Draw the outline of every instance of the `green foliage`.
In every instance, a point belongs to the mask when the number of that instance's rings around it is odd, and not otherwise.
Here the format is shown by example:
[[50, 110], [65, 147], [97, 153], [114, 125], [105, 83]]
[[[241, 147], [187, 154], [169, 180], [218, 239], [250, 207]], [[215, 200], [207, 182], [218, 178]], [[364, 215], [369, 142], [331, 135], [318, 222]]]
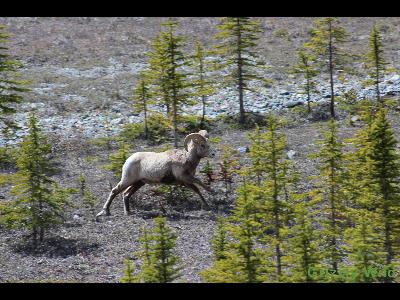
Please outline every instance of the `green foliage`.
[[219, 144], [222, 140], [222, 138], [218, 136], [214, 136], [216, 137], [210, 137], [209, 140], [210, 143]]
[[89, 208], [92, 214], [93, 216], [95, 212], [94, 210], [95, 206], [97, 203], [97, 198], [86, 184], [86, 178], [82, 173], [78, 178], [79, 188], [83, 201], [82, 200], [83, 205]]
[[186, 66], [189, 66], [189, 59], [184, 55], [183, 50], [185, 46], [185, 38], [175, 34], [175, 29], [178, 23], [170, 20], [162, 24], [165, 29], [153, 41], [150, 52], [147, 53], [149, 61], [149, 70], [147, 73], [152, 89], [153, 95], [157, 101], [167, 108], [167, 116], [171, 119], [174, 136], [174, 147], [178, 147], [178, 117], [181, 113], [185, 105], [191, 105], [194, 103], [189, 98], [189, 94], [187, 90], [189, 83], [187, 79], [188, 74], [184, 70]]
[[180, 125], [178, 128], [178, 132], [186, 135], [187, 134], [199, 131], [200, 130], [210, 130], [213, 126], [212, 120], [206, 117], [203, 120], [201, 117], [194, 115], [183, 115], [178, 118]]
[[0, 147], [0, 166], [4, 168], [5, 168], [8, 166], [13, 166], [15, 165], [15, 161], [14, 157], [16, 157], [15, 153], [17, 150], [16, 148], [8, 146], [4, 146], [6, 147]]
[[261, 177], [262, 182], [257, 180], [257, 184], [261, 189], [260, 197], [263, 204], [263, 226], [265, 231], [270, 230], [274, 234], [267, 234], [263, 236], [263, 243], [270, 246], [267, 251], [269, 257], [274, 257], [274, 264], [276, 272], [273, 277], [276, 281], [282, 280], [282, 269], [283, 243], [287, 236], [287, 227], [291, 212], [289, 201], [291, 197], [292, 185], [297, 182], [297, 175], [292, 165], [291, 161], [287, 159], [286, 151], [287, 143], [285, 135], [277, 130], [284, 124], [272, 115], [268, 115], [267, 120], [266, 131], [262, 133], [256, 131], [255, 145], [251, 145], [250, 151], [253, 163], [249, 170], [255, 169]]
[[[397, 142], [394, 137], [394, 132], [386, 116], [387, 110], [381, 108], [374, 115], [370, 115], [365, 126], [351, 141], [356, 151], [349, 156], [349, 174], [348, 193], [353, 208], [350, 212], [350, 217], [355, 224], [354, 229], [348, 231], [349, 256], [352, 263], [352, 268], [358, 270], [366, 266], [382, 266], [393, 269], [395, 260], [399, 255], [398, 239], [400, 226], [399, 218], [400, 214], [399, 193], [399, 174], [400, 170], [399, 157], [397, 150]], [[377, 278], [373, 281], [390, 281], [390, 278]], [[372, 278], [360, 277], [358, 281], [368, 281]], [[350, 234], [355, 236], [350, 242]]]
[[331, 98], [330, 108], [331, 118], [335, 118], [334, 82], [333, 77], [338, 68], [343, 68], [347, 62], [348, 55], [341, 50], [339, 46], [345, 42], [348, 35], [343, 27], [339, 25], [340, 22], [338, 18], [330, 17], [325, 17], [317, 20], [314, 27], [311, 32], [312, 36], [310, 42], [305, 44], [305, 48], [314, 53], [322, 69], [326, 69], [330, 76]]
[[205, 165], [200, 171], [200, 173], [204, 174], [206, 176], [207, 180], [207, 185], [211, 185], [211, 184], [214, 180], [214, 168], [212, 164], [211, 165], [210, 160], [207, 160]]
[[9, 175], [9, 179], [12, 184], [11, 194], [17, 197], [16, 199], [8, 201], [0, 206], [0, 222], [11, 228], [26, 228], [32, 231], [32, 237], [34, 245], [36, 247], [38, 237], [41, 243], [44, 237], [44, 232], [55, 225], [62, 222], [62, 212], [67, 204], [67, 200], [71, 193], [76, 191], [72, 189], [62, 189], [47, 175], [53, 171], [50, 163], [51, 145], [48, 144], [46, 138], [42, 133], [38, 125], [38, 121], [34, 113], [31, 113], [28, 126], [28, 135], [25, 136], [19, 147], [16, 162], [18, 169], [17, 173]]
[[141, 251], [138, 253], [143, 262], [141, 269], [137, 276], [139, 282], [152, 283], [165, 283], [172, 282], [181, 276], [180, 272], [181, 268], [179, 265], [179, 258], [174, 253], [177, 235], [171, 231], [166, 222], [165, 218], [157, 217], [155, 220], [155, 227], [150, 231], [146, 228], [142, 229], [142, 234], [140, 238], [141, 246]]
[[16, 124], [8, 117], [16, 112], [15, 104], [21, 103], [23, 99], [21, 93], [29, 90], [23, 87], [27, 83], [17, 79], [17, 71], [23, 66], [20, 62], [12, 59], [11, 55], [7, 54], [8, 48], [5, 44], [9, 42], [9, 35], [5, 31], [5, 26], [0, 25], [0, 122], [4, 124], [6, 129], [17, 129]]
[[162, 184], [156, 187], [155, 190], [157, 194], [162, 196], [167, 202], [172, 201], [189, 199], [191, 196], [191, 190], [190, 190], [183, 186], [178, 185], [174, 185]]
[[79, 189], [81, 194], [81, 196], [83, 196], [86, 189], [86, 178], [82, 173], [78, 178]]
[[[345, 54], [339, 47], [339, 45], [347, 41], [348, 34], [344, 28], [339, 25], [340, 23], [339, 19], [334, 17], [324, 17], [316, 20], [315, 25], [311, 32], [312, 37], [309, 43], [306, 43], [305, 47], [309, 49], [314, 53], [319, 56], [320, 62], [328, 68], [330, 67], [325, 64], [330, 62], [330, 55], [332, 55], [332, 62], [337, 66], [343, 66]], [[324, 61], [327, 57], [329, 61]]]
[[225, 221], [223, 217], [219, 217], [217, 220], [217, 225], [212, 242], [212, 248], [214, 256], [214, 261], [222, 260], [227, 258], [226, 253], [228, 246], [226, 227]]
[[124, 275], [120, 280], [121, 283], [138, 283], [138, 281], [134, 273], [135, 270], [131, 260], [129, 259], [125, 259], [124, 263], [125, 265]]
[[146, 75], [142, 73], [138, 82], [137, 86], [134, 91], [133, 103], [134, 113], [143, 113], [144, 117], [144, 136], [147, 140], [149, 136], [148, 121], [149, 105], [154, 104], [154, 100], [151, 99], [151, 93], [149, 89], [149, 81], [146, 77]]
[[290, 36], [288, 30], [284, 28], [279, 28], [281, 29], [276, 30], [274, 33], [275, 36], [280, 38], [285, 39], [288, 41], [290, 41]]
[[[147, 117], [148, 133], [148, 140], [153, 144], [159, 144], [169, 139], [169, 131], [171, 128], [171, 122], [160, 113], [153, 112], [150, 116]], [[124, 125], [120, 133], [115, 139], [121, 142], [132, 145], [136, 138], [145, 138], [145, 129], [144, 124], [140, 123], [132, 123]]]
[[123, 166], [125, 162], [131, 154], [130, 152], [130, 148], [127, 144], [123, 143], [122, 143], [118, 151], [110, 155], [109, 160], [110, 160], [110, 164], [106, 165], [104, 169], [112, 171], [117, 178], [121, 177], [122, 170], [122, 166]]
[[345, 226], [345, 216], [346, 208], [345, 204], [346, 194], [344, 193], [345, 187], [346, 173], [343, 150], [343, 142], [339, 139], [337, 125], [336, 121], [330, 120], [328, 124], [328, 129], [323, 132], [323, 138], [318, 141], [320, 148], [318, 152], [309, 156], [318, 159], [319, 163], [318, 168], [319, 174], [314, 177], [316, 187], [312, 193], [315, 199], [320, 199], [320, 205], [325, 217], [321, 221], [324, 228], [323, 235], [325, 240], [324, 249], [325, 257], [332, 268], [337, 271], [343, 258], [343, 251], [340, 245], [342, 239], [341, 234]]
[[222, 161], [218, 163], [219, 167], [218, 175], [220, 181], [224, 182], [225, 188], [225, 199], [228, 200], [228, 196], [232, 189], [233, 177], [238, 171], [239, 165], [237, 158], [238, 152], [228, 145], [224, 145], [223, 150]]
[[316, 203], [309, 198], [307, 194], [296, 195], [296, 196], [291, 204], [293, 208], [293, 217], [294, 225], [288, 228], [287, 254], [283, 258], [283, 264], [290, 266], [290, 270], [286, 276], [284, 281], [293, 282], [309, 282], [316, 281], [317, 278], [310, 276], [309, 271], [312, 268], [321, 268], [321, 264], [320, 249], [321, 245], [320, 241], [321, 237], [321, 233], [316, 227], [319, 210], [314, 208]]
[[340, 108], [348, 112], [349, 114], [349, 124], [354, 127], [354, 122], [352, 121], [352, 117], [357, 113], [360, 107], [358, 100], [359, 100], [359, 96], [356, 90], [354, 89], [350, 89], [349, 91], [344, 93], [342, 97], [338, 99], [339, 107]]
[[[224, 243], [221, 239], [221, 232], [219, 232], [219, 238], [215, 241], [214, 256], [219, 258], [215, 260], [212, 267], [201, 272], [203, 279], [208, 282], [229, 282], [248, 283], [263, 282], [266, 278], [266, 272], [264, 264], [263, 252], [259, 245], [259, 239], [262, 232], [260, 201], [258, 200], [257, 193], [259, 190], [255, 185], [247, 183], [245, 179], [243, 185], [239, 188], [237, 200], [231, 216], [228, 217], [228, 222], [225, 227], [228, 233], [229, 241]], [[221, 246], [227, 250], [221, 252]], [[219, 231], [224, 230], [220, 228]], [[224, 258], [221, 258], [222, 254]]]
[[244, 96], [245, 91], [255, 91], [250, 87], [249, 82], [255, 80], [264, 81], [264, 76], [260, 76], [259, 73], [262, 69], [263, 64], [255, 51], [259, 35], [262, 31], [259, 21], [252, 20], [248, 17], [225, 17], [221, 19], [221, 24], [217, 27], [220, 31], [215, 37], [219, 42], [215, 48], [215, 52], [219, 57], [216, 66], [217, 69], [224, 69], [229, 74], [223, 77], [223, 86], [233, 86], [237, 87], [240, 112], [239, 124], [243, 124], [245, 121]]
[[385, 264], [384, 240], [382, 234], [384, 231], [384, 227], [378, 213], [370, 210], [365, 206], [365, 198], [369, 196], [364, 194], [363, 199], [359, 198], [357, 202], [358, 205], [353, 208], [348, 209], [349, 216], [354, 224], [353, 227], [348, 228], [343, 232], [345, 245], [343, 248], [347, 251], [350, 264], [349, 272], [358, 275], [348, 279], [348, 281], [357, 282], [373, 282], [379, 280], [380, 282], [383, 278], [375, 278], [366, 275], [365, 270], [372, 268], [381, 269]]
[[192, 61], [191, 64], [194, 69], [194, 73], [195, 79], [193, 83], [195, 90], [193, 93], [193, 95], [201, 98], [202, 106], [202, 112], [201, 123], [204, 123], [205, 118], [206, 114], [206, 108], [209, 104], [207, 102], [207, 97], [215, 93], [216, 92], [215, 85], [215, 78], [211, 77], [209, 73], [212, 68], [212, 64], [208, 59], [207, 61], [207, 56], [211, 53], [205, 49], [203, 44], [199, 41], [196, 41], [195, 50], [195, 54], [191, 57]]
[[367, 153], [368, 162], [371, 166], [370, 170], [371, 192], [377, 195], [376, 200], [373, 205], [381, 213], [381, 217], [384, 222], [385, 230], [385, 246], [387, 254], [386, 263], [390, 264], [395, 257], [399, 255], [399, 246], [396, 242], [396, 238], [400, 233], [400, 184], [399, 180], [400, 170], [400, 157], [397, 151], [397, 142], [395, 139], [393, 129], [386, 116], [387, 112], [385, 108], [378, 111], [375, 121], [374, 121], [370, 129], [370, 144], [368, 145], [371, 149]]
[[364, 63], [365, 68], [368, 70], [368, 74], [372, 81], [367, 82], [367, 85], [375, 85], [377, 101], [378, 102], [382, 101], [380, 93], [380, 84], [383, 80], [383, 76], [388, 72], [387, 65], [389, 64], [385, 61], [384, 56], [383, 43], [382, 41], [381, 30], [378, 26], [374, 25], [371, 31], [369, 41], [370, 51], [365, 54]]
[[316, 84], [314, 78], [320, 73], [315, 66], [316, 57], [308, 51], [302, 49], [298, 51], [298, 64], [294, 66], [293, 71], [295, 73], [300, 74], [304, 77], [305, 81], [304, 86], [304, 92], [307, 96], [307, 101], [308, 113], [312, 112], [311, 111], [311, 103], [310, 105], [311, 97], [311, 93], [316, 91]]

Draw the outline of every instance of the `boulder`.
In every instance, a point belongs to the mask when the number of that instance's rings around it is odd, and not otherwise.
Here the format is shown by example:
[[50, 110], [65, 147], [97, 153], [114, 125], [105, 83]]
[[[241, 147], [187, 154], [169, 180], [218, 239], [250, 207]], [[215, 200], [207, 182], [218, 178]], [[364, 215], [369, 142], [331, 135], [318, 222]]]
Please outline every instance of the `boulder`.
[[294, 101], [289, 101], [284, 104], [286, 106], [284, 107], [290, 108], [295, 107], [300, 105], [304, 105], [304, 102], [301, 100], [296, 100]]

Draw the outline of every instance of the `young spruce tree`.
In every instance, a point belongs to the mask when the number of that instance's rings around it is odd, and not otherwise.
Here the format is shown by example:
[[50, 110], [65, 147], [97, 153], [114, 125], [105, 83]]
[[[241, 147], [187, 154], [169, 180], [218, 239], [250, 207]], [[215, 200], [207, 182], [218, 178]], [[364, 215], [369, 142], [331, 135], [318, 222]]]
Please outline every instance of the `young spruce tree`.
[[219, 69], [225, 69], [229, 71], [229, 75], [225, 79], [225, 84], [230, 86], [234, 84], [238, 91], [239, 109], [240, 116], [239, 123], [242, 124], [245, 122], [244, 92], [252, 90], [248, 83], [252, 80], [256, 80], [265, 81], [258, 73], [262, 64], [257, 53], [255, 51], [256, 46], [259, 39], [259, 35], [262, 31], [259, 21], [253, 20], [248, 17], [225, 17], [221, 19], [221, 23], [217, 28], [221, 31], [214, 37], [221, 42], [216, 47], [216, 53], [220, 55]]
[[[356, 150], [349, 155], [349, 176], [347, 192], [351, 205], [349, 212], [350, 218], [353, 222], [353, 228], [348, 229], [345, 234], [352, 269], [359, 271], [372, 267], [379, 269], [384, 267], [389, 270], [394, 268], [394, 259], [398, 257], [399, 249], [398, 245], [399, 227], [399, 182], [398, 178], [399, 166], [399, 156], [396, 150], [396, 142], [392, 128], [386, 116], [386, 110], [381, 108], [375, 114], [368, 118], [365, 127], [350, 140]], [[371, 281], [390, 281], [391, 278], [383, 276], [366, 276], [364, 270], [361, 276], [352, 280], [364, 282]]]
[[365, 146], [370, 148], [367, 158], [367, 163], [371, 164], [370, 169], [371, 171], [370, 176], [372, 192], [377, 196], [374, 205], [376, 211], [380, 213], [384, 224], [384, 241], [386, 256], [386, 264], [389, 268], [393, 262], [399, 255], [400, 248], [399, 244], [400, 226], [400, 156], [397, 151], [397, 142], [395, 138], [393, 129], [387, 117], [387, 110], [382, 108], [378, 112], [374, 121], [370, 129], [370, 143]]
[[20, 62], [12, 59], [11, 55], [7, 53], [8, 48], [5, 44], [9, 42], [9, 35], [5, 31], [5, 26], [0, 25], [0, 123], [5, 124], [5, 129], [10, 128], [16, 128], [15, 123], [7, 117], [16, 112], [15, 105], [19, 103], [23, 100], [21, 93], [29, 90], [23, 87], [25, 83], [23, 81], [16, 79], [16, 72], [23, 66]]
[[144, 117], [144, 123], [145, 139], [148, 139], [149, 135], [148, 123], [149, 105], [154, 103], [152, 102], [151, 95], [149, 86], [149, 82], [144, 73], [140, 73], [140, 78], [134, 91], [133, 106], [135, 113], [143, 113]]
[[181, 268], [179, 265], [179, 258], [174, 253], [177, 235], [171, 231], [166, 222], [166, 219], [158, 216], [155, 220], [155, 227], [150, 231], [146, 229], [142, 230], [142, 235], [140, 239], [142, 247], [142, 250], [139, 255], [143, 262], [140, 272], [136, 275], [139, 282], [152, 283], [167, 283], [172, 282], [181, 276]]
[[167, 108], [167, 115], [172, 119], [174, 142], [174, 147], [178, 148], [178, 128], [179, 116], [182, 111], [184, 105], [190, 105], [194, 102], [189, 100], [189, 95], [187, 91], [188, 84], [187, 79], [188, 73], [184, 71], [184, 67], [189, 65], [189, 60], [184, 54], [183, 49], [185, 45], [185, 37], [175, 34], [175, 29], [179, 23], [175, 21], [169, 20], [162, 24], [166, 29], [157, 36], [153, 45], [153, 49], [149, 53], [149, 60], [150, 68], [148, 75], [152, 80], [152, 84], [156, 86], [157, 93], [162, 97]]
[[320, 63], [328, 72], [330, 80], [330, 99], [331, 97], [330, 108], [331, 118], [335, 118], [335, 101], [334, 80], [334, 76], [338, 68], [344, 64], [344, 55], [339, 46], [346, 41], [347, 34], [344, 28], [339, 25], [339, 19], [334, 17], [326, 17], [316, 20], [315, 26], [312, 30], [312, 37], [310, 42], [305, 45], [310, 51], [316, 55]]
[[316, 188], [312, 193], [315, 198], [320, 200], [321, 209], [325, 217], [322, 221], [323, 231], [323, 235], [325, 239], [324, 253], [324, 257], [327, 261], [328, 265], [337, 272], [339, 268], [339, 265], [343, 258], [343, 249], [341, 248], [342, 234], [345, 224], [346, 217], [345, 210], [345, 189], [346, 171], [344, 165], [343, 143], [339, 138], [337, 124], [335, 120], [331, 119], [328, 124], [328, 130], [323, 132], [323, 139], [319, 140], [320, 149], [318, 153], [310, 155], [310, 157], [319, 159], [319, 174], [315, 176], [316, 182]]
[[383, 77], [388, 70], [387, 67], [388, 63], [385, 61], [384, 56], [382, 37], [380, 29], [377, 25], [374, 25], [370, 34], [369, 42], [370, 50], [365, 56], [365, 66], [368, 71], [368, 74], [372, 81], [366, 83], [373, 84], [375, 87], [377, 103], [381, 104], [382, 100], [380, 88], [380, 84], [383, 82]]
[[307, 101], [308, 113], [311, 113], [311, 93], [316, 90], [316, 84], [314, 79], [319, 73], [315, 66], [315, 57], [308, 51], [301, 49], [298, 53], [298, 64], [294, 66], [294, 72], [298, 74], [303, 74], [305, 81], [304, 87], [304, 91], [307, 96]]
[[49, 229], [54, 225], [62, 222], [62, 213], [67, 203], [67, 198], [75, 190], [71, 189], [62, 189], [48, 176], [53, 170], [49, 157], [51, 150], [51, 145], [47, 143], [47, 139], [42, 133], [39, 127], [37, 118], [33, 112], [29, 118], [28, 129], [28, 133], [20, 144], [16, 162], [18, 169], [17, 173], [10, 175], [10, 181], [13, 185], [11, 192], [16, 198], [1, 205], [0, 210], [0, 222], [12, 228], [17, 228], [21, 227], [31, 230], [33, 244], [35, 248], [38, 241], [43, 242], [45, 231]]
[[[231, 216], [228, 217], [225, 224], [226, 232], [226, 236], [221, 231], [223, 227], [219, 229], [213, 243], [215, 260], [212, 267], [202, 271], [201, 275], [206, 282], [251, 283], [262, 282], [266, 280], [266, 272], [263, 253], [259, 243], [260, 236], [262, 232], [261, 215], [261, 204], [257, 195], [260, 191], [255, 185], [248, 183], [245, 178], [243, 184], [239, 189], [237, 200]], [[221, 241], [221, 232], [224, 238]], [[221, 248], [225, 249], [222, 252]]]
[[272, 263], [275, 269], [274, 280], [280, 281], [283, 267], [282, 262], [283, 253], [282, 246], [286, 237], [286, 229], [291, 212], [289, 204], [291, 187], [296, 180], [296, 172], [292, 167], [292, 163], [287, 157], [286, 150], [288, 146], [285, 135], [278, 131], [284, 124], [272, 115], [268, 115], [266, 124], [265, 131], [261, 131], [257, 126], [255, 131], [248, 136], [252, 142], [250, 146], [250, 156], [253, 164], [246, 171], [256, 175], [256, 186], [260, 187], [262, 191], [260, 195], [263, 204], [262, 208], [263, 212], [263, 225], [265, 231], [273, 232], [273, 234], [265, 234], [263, 238], [263, 243], [269, 246], [269, 255], [274, 258]]
[[195, 49], [195, 53], [192, 58], [192, 63], [194, 70], [195, 79], [193, 83], [195, 87], [195, 95], [201, 98], [202, 108], [202, 113], [201, 124], [203, 125], [205, 121], [206, 112], [206, 108], [208, 105], [207, 101], [207, 97], [215, 93], [215, 87], [213, 83], [213, 80], [209, 73], [212, 68], [211, 63], [207, 60], [207, 56], [211, 53], [205, 49], [203, 45], [200, 41], [196, 41]]
[[287, 250], [287, 254], [283, 259], [284, 263], [290, 267], [290, 269], [285, 280], [292, 282], [314, 282], [320, 280], [315, 274], [314, 270], [321, 269], [321, 260], [319, 246], [320, 248], [321, 233], [317, 228], [316, 223], [317, 215], [321, 211], [315, 208], [316, 204], [307, 194], [300, 194], [295, 196], [291, 204], [293, 211], [293, 221], [294, 225], [288, 228], [288, 238], [286, 246]]

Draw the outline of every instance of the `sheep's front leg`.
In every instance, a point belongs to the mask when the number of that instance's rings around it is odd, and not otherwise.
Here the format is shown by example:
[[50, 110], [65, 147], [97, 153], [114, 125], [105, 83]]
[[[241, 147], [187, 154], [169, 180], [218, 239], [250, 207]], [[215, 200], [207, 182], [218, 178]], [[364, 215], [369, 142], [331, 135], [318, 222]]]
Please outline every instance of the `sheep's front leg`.
[[202, 204], [202, 209], [205, 208], [205, 209], [210, 210], [210, 206], [208, 204], [205, 200], [200, 191], [196, 185], [189, 183], [187, 183], [184, 185], [191, 189], [196, 193], [199, 195], [203, 205]]
[[123, 196], [124, 206], [124, 213], [125, 215], [129, 215], [130, 214], [129, 201], [129, 200], [134, 193], [142, 187], [145, 183], [141, 181], [138, 182], [132, 185], [125, 191]]
[[207, 191], [211, 193], [215, 193], [215, 191], [208, 186], [203, 183], [202, 181], [195, 177], [191, 175], [187, 175], [187, 177], [185, 179], [190, 183], [194, 183], [199, 185]]

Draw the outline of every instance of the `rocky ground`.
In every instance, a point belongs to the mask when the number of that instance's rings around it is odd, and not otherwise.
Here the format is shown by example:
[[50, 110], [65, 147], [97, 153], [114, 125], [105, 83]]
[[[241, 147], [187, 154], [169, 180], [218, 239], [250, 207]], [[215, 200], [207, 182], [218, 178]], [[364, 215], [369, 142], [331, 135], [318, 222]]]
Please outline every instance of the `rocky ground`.
[[[34, 251], [23, 242], [28, 233], [23, 231], [0, 230], [0, 282], [40, 281], [63, 282], [117, 282], [122, 275], [124, 257], [135, 258], [133, 252], [137, 250], [139, 228], [145, 224], [151, 224], [156, 215], [166, 215], [169, 225], [178, 233], [177, 254], [182, 258], [184, 281], [201, 282], [199, 271], [209, 266], [213, 260], [209, 242], [217, 215], [228, 214], [235, 198], [233, 192], [225, 201], [223, 184], [217, 181], [212, 185], [218, 192], [214, 195], [204, 194], [213, 207], [212, 211], [201, 211], [199, 199], [190, 192], [185, 196], [167, 201], [152, 187], [143, 187], [131, 201], [135, 208], [133, 215], [123, 216], [122, 198], [115, 199], [111, 211], [112, 215], [99, 222], [93, 221], [93, 214], [100, 210], [112, 186], [119, 180], [110, 172], [103, 169], [111, 152], [92, 144], [91, 140], [105, 135], [105, 123], [109, 121], [112, 134], [118, 133], [124, 124], [141, 121], [143, 116], [132, 114], [130, 98], [138, 72], [144, 68], [144, 52], [160, 27], [160, 18], [0, 18], [0, 23], [8, 25], [14, 39], [11, 45], [14, 55], [24, 61], [23, 78], [29, 80], [31, 89], [16, 116], [17, 123], [24, 128], [27, 115], [33, 109], [37, 110], [42, 126], [53, 146], [55, 160], [60, 171], [55, 177], [63, 186], [76, 187], [78, 175], [84, 174], [88, 179], [88, 184], [98, 199], [94, 212], [83, 205], [81, 196], [77, 194], [72, 199], [73, 207], [68, 208], [65, 215], [65, 224], [49, 233], [46, 243]], [[301, 92], [301, 80], [285, 73], [294, 60], [296, 47], [303, 43], [314, 18], [266, 18], [263, 22], [265, 32], [260, 49], [265, 55], [268, 64], [275, 67], [264, 75], [274, 80], [270, 87], [256, 86], [259, 93], [246, 95], [246, 108], [251, 111], [263, 113], [274, 111], [290, 120], [284, 130], [288, 138], [290, 154], [306, 183], [309, 175], [315, 174], [314, 162], [306, 156], [315, 150], [315, 140], [320, 137], [320, 128], [324, 121], [300, 116], [296, 109], [304, 105], [305, 97]], [[210, 161], [215, 165], [221, 160], [222, 147], [226, 144], [238, 149], [248, 146], [247, 131], [238, 129], [219, 121], [210, 130], [211, 137], [220, 136], [223, 141], [212, 144], [218, 155]], [[353, 34], [348, 46], [354, 51], [365, 51], [368, 35], [374, 18], [343, 18], [344, 25]], [[208, 115], [212, 118], [237, 113], [235, 90], [223, 89], [209, 99]], [[182, 19], [182, 32], [188, 34], [196, 32], [206, 44], [212, 44], [211, 36], [217, 23], [215, 18]], [[387, 56], [398, 68], [400, 51], [398, 47], [400, 18], [387, 18], [386, 23]], [[382, 87], [382, 94], [397, 99], [400, 92], [400, 76], [394, 73], [387, 75]], [[362, 96], [369, 96], [374, 90], [362, 87], [359, 78], [352, 77], [346, 82], [336, 84], [338, 96], [353, 87]], [[321, 79], [318, 85], [320, 94], [313, 96], [313, 101], [323, 106], [329, 99], [327, 80]], [[341, 136], [350, 137], [358, 128], [349, 126], [344, 112], [340, 112]], [[150, 148], [144, 141], [135, 141], [133, 152]], [[238, 159], [243, 166], [249, 162], [248, 153], [238, 153]], [[0, 145], [18, 142], [23, 134], [22, 129], [15, 140], [8, 141], [0, 137]], [[398, 138], [400, 133], [396, 115], [392, 119]], [[5, 198], [8, 187], [1, 187], [0, 201]], [[191, 114], [199, 114], [199, 106], [186, 110]], [[290, 38], [280, 36], [281, 29], [287, 29]]]
[[[94, 210], [84, 207], [81, 195], [75, 195], [72, 199], [73, 206], [66, 211], [64, 224], [48, 234], [48, 238], [44, 245], [35, 250], [30, 249], [25, 240], [28, 232], [0, 230], [0, 282], [49, 282], [118, 282], [124, 268], [123, 261], [126, 256], [135, 259], [134, 251], [138, 250], [138, 239], [139, 229], [146, 224], [152, 226], [154, 216], [162, 215], [166, 216], [169, 224], [178, 235], [177, 246], [177, 254], [182, 258], [183, 276], [180, 280], [191, 282], [202, 282], [198, 272], [212, 264], [212, 256], [210, 241], [213, 233], [216, 217], [220, 215], [227, 215], [233, 206], [235, 197], [234, 193], [230, 193], [228, 200], [224, 198], [225, 191], [222, 182], [212, 182], [212, 187], [218, 192], [214, 195], [204, 194], [213, 207], [211, 211], [202, 211], [199, 199], [189, 191], [184, 197], [167, 200], [158, 194], [154, 186], [144, 186], [131, 200], [131, 204], [134, 208], [134, 213], [128, 217], [123, 215], [122, 199], [117, 196], [111, 208], [112, 216], [106, 217], [99, 222], [94, 222], [93, 215], [100, 210], [110, 190], [110, 186], [116, 183], [117, 179], [109, 172], [102, 169], [107, 159], [107, 151], [95, 151], [82, 140], [58, 143], [59, 152], [56, 159], [62, 172], [56, 178], [66, 186], [78, 186], [77, 179], [80, 174], [87, 176], [89, 185], [98, 199]], [[309, 159], [308, 154], [315, 151], [315, 141], [321, 137], [321, 128], [324, 122], [311, 122], [306, 119], [300, 118], [296, 114], [286, 113], [287, 120], [291, 120], [284, 130], [287, 136], [289, 145], [287, 151], [293, 160], [302, 177], [302, 184], [309, 185], [308, 176], [316, 174], [315, 161]], [[215, 166], [221, 159], [222, 146], [228, 144], [238, 150], [249, 145], [247, 137], [248, 131], [228, 128], [219, 131], [222, 141], [213, 145], [217, 153], [216, 157], [210, 160]], [[340, 122], [340, 133], [343, 138], [352, 136], [358, 127], [348, 127], [346, 119], [342, 118]], [[248, 153], [238, 153], [238, 159], [243, 167], [249, 163]], [[397, 137], [400, 138], [399, 126], [395, 115], [392, 120], [395, 125]], [[137, 144], [136, 149], [144, 148], [144, 144]], [[198, 177], [205, 181], [205, 177], [198, 173]], [[232, 187], [237, 187], [237, 177]], [[206, 161], [201, 161], [200, 170]], [[97, 158], [93, 160], [93, 151]]]
[[[143, 53], [149, 49], [151, 41], [161, 29], [160, 25], [165, 18], [89, 18], [0, 18], [0, 23], [6, 25], [12, 36], [9, 46], [12, 54], [24, 63], [24, 67], [21, 71], [22, 79], [28, 80], [31, 91], [25, 95], [26, 103], [20, 107], [15, 119], [23, 128], [29, 111], [37, 109], [46, 132], [58, 133], [68, 138], [74, 138], [82, 134], [90, 138], [104, 135], [106, 120], [110, 121], [110, 128], [116, 134], [124, 123], [141, 122], [143, 116], [132, 114], [131, 97], [138, 73], [145, 68], [146, 58]], [[245, 106], [249, 110], [263, 113], [269, 110], [279, 110], [305, 102], [305, 96], [302, 92], [301, 78], [286, 74], [296, 62], [296, 51], [309, 37], [308, 32], [312, 27], [316, 18], [260, 18], [264, 32], [259, 43], [258, 51], [269, 68], [262, 75], [273, 81], [270, 86], [255, 86], [257, 93], [247, 93]], [[342, 24], [349, 33], [348, 42], [343, 45], [344, 51], [350, 54], [364, 54], [368, 46], [368, 35], [375, 21], [383, 26], [386, 59], [395, 67], [400, 67], [400, 51], [397, 46], [399, 42], [400, 18], [341, 18]], [[187, 49], [190, 53], [195, 38], [199, 38], [210, 48], [216, 41], [211, 37], [217, 32], [218, 18], [178, 18], [181, 24], [177, 32], [189, 35]], [[207, 112], [210, 117], [237, 112], [238, 108], [236, 91], [232, 89], [222, 89], [208, 99], [210, 105]], [[359, 77], [348, 77], [346, 82], [337, 81], [335, 93], [339, 95], [352, 88], [359, 92], [361, 97], [373, 94], [373, 88], [363, 88], [361, 82], [365, 77], [360, 63], [351, 63], [351, 68], [359, 73]], [[382, 94], [397, 95], [400, 91], [400, 76], [393, 73], [386, 76], [382, 89]], [[323, 101], [329, 98], [328, 80], [322, 77], [317, 84], [320, 93], [313, 95], [313, 101]], [[190, 107], [185, 113], [201, 114], [201, 106]], [[7, 142], [0, 139], [0, 146]]]

